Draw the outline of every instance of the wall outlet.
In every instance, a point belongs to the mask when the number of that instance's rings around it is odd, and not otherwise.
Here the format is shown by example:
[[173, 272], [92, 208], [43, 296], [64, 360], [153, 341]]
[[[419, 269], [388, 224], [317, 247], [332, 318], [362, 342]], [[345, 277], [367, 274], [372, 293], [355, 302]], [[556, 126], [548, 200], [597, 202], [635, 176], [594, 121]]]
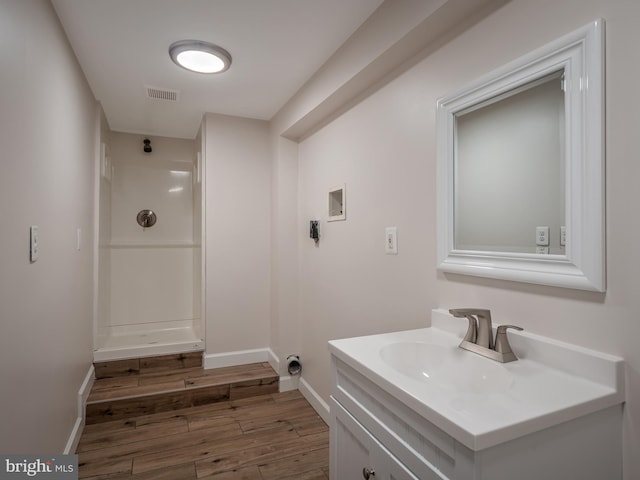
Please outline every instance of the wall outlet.
[[541, 246], [548, 246], [549, 244], [549, 227], [547, 226], [540, 226], [536, 227], [536, 245]]

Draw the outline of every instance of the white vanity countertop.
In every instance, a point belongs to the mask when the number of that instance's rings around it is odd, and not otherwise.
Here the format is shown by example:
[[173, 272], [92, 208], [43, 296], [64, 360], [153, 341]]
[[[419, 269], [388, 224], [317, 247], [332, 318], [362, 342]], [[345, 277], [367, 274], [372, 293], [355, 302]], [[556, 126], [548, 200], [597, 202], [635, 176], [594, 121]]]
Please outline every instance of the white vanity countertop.
[[[433, 310], [432, 327], [421, 329], [330, 341], [331, 354], [352, 367], [430, 422], [470, 449], [482, 450], [536, 431], [624, 402], [624, 363], [621, 358], [586, 349], [524, 332], [508, 331], [511, 347], [519, 359], [513, 362], [502, 364], [458, 348], [468, 324], [467, 320], [454, 318], [445, 310]], [[400, 344], [400, 349], [417, 343], [426, 344], [447, 353], [448, 358], [464, 359], [465, 370], [472, 365], [474, 385], [466, 385], [460, 381], [460, 373], [468, 376], [470, 372], [449, 372], [440, 369], [438, 373], [444, 384], [401, 373], [382, 358], [381, 351], [389, 345]], [[489, 377], [496, 373], [499, 380], [495, 389], [482, 387], [485, 369]], [[449, 377], [458, 378], [457, 383], [447, 384]], [[508, 381], [500, 380], [504, 376]]]

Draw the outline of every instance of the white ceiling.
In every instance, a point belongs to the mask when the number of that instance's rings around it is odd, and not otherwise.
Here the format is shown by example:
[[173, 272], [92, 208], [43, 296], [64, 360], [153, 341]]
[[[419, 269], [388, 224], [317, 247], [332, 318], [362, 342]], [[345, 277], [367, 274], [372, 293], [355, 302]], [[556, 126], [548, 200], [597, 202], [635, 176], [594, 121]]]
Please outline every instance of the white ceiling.
[[[93, 92], [102, 105], [112, 130], [126, 132], [194, 139], [204, 112], [209, 112], [269, 120], [371, 14], [383, 0], [51, 0]], [[204, 75], [189, 72], [178, 67], [169, 59], [168, 48], [171, 43], [185, 39], [198, 39], [219, 45], [231, 53], [233, 60], [230, 70], [218, 75]], [[146, 98], [146, 85], [179, 91], [179, 100], [174, 102]]]

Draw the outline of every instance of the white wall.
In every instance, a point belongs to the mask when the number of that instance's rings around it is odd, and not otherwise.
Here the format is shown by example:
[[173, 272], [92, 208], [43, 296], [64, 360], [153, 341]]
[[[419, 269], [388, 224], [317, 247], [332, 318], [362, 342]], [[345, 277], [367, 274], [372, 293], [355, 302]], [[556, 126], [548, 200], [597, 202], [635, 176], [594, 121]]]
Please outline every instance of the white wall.
[[[640, 478], [640, 348], [640, 322], [636, 272], [640, 270], [640, 258], [634, 247], [640, 232], [635, 191], [640, 167], [635, 157], [635, 106], [640, 104], [636, 80], [640, 75], [640, 65], [635, 59], [640, 33], [635, 23], [640, 16], [640, 3], [627, 1], [581, 0], [540, 1], [512, 0], [455, 38], [435, 49], [427, 48], [421, 61], [413, 61], [414, 66], [299, 144], [297, 172], [298, 206], [279, 205], [278, 219], [298, 208], [297, 253], [298, 281], [294, 289], [280, 283], [275, 299], [285, 298], [288, 292], [298, 298], [298, 314], [286, 314], [274, 307], [274, 331], [297, 329], [302, 350], [305, 381], [326, 401], [329, 394], [329, 357], [326, 343], [329, 339], [425, 326], [432, 308], [475, 306], [490, 308], [497, 323], [517, 323], [529, 331], [622, 356], [627, 360], [627, 400], [624, 419], [624, 477], [628, 480]], [[470, 81], [599, 17], [606, 19], [607, 40], [607, 239], [608, 289], [606, 294], [592, 293], [439, 273], [436, 269], [435, 99], [455, 91]], [[345, 182], [347, 197], [347, 221], [326, 223], [326, 199], [328, 187]], [[384, 255], [384, 227], [398, 226], [399, 256]], [[319, 247], [308, 238], [308, 219], [322, 218]], [[284, 110], [273, 123], [282, 122], [296, 110]], [[274, 249], [274, 259], [279, 266], [293, 265], [278, 258]], [[282, 168], [288, 163], [276, 157], [273, 164]], [[274, 143], [277, 134], [286, 133], [284, 128], [274, 130]], [[276, 172], [279, 182], [286, 178], [282, 172]], [[280, 191], [292, 188], [277, 184]], [[305, 104], [301, 98], [291, 104]]]
[[[22, 1], [2, 0], [0, 6], [0, 152], [2, 170], [0, 178], [0, 377], [2, 384], [0, 391], [0, 450], [4, 453], [33, 453], [62, 452], [76, 420], [78, 391], [92, 361], [92, 288], [93, 182], [94, 143], [98, 126], [97, 106], [49, 2], [37, 0]], [[39, 225], [40, 259], [30, 265], [28, 253], [30, 224]], [[81, 228], [81, 249], [76, 251], [76, 232]]]
[[280, 375], [287, 375], [286, 356], [300, 353], [300, 332], [298, 319], [298, 237], [308, 226], [298, 224], [298, 188], [297, 184], [298, 172], [298, 144], [294, 142], [278, 136], [277, 125], [272, 124], [270, 133], [272, 137], [271, 150], [271, 203], [272, 207], [271, 222], [271, 248], [270, 347], [279, 360]]
[[203, 129], [206, 165], [206, 352], [210, 354], [265, 348], [269, 346], [270, 286], [270, 212], [271, 189], [268, 122], [221, 115], [206, 114]]

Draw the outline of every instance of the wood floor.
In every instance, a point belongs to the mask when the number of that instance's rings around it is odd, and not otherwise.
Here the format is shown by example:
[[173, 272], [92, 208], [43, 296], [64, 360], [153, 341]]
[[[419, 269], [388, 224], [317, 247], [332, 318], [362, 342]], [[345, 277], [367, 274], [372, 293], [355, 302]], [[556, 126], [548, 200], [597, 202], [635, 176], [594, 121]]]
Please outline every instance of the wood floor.
[[[157, 393], [146, 394], [151, 410], [142, 415], [144, 401], [135, 400], [135, 407], [128, 406], [121, 410], [103, 410], [101, 415], [95, 414], [91, 423], [85, 426], [77, 451], [79, 458], [79, 478], [86, 479], [182, 480], [200, 479], [215, 480], [328, 480], [329, 440], [328, 427], [298, 391], [282, 393], [264, 393], [270, 382], [264, 381], [266, 388], [256, 388], [256, 379], [246, 379], [260, 369], [258, 364], [244, 371], [237, 371], [235, 378], [232, 369], [220, 370], [218, 378], [213, 370], [199, 371], [189, 365], [180, 372], [169, 370], [162, 372], [156, 370], [140, 375], [140, 371], [126, 369], [118, 375], [97, 380], [91, 398], [93, 402], [131, 400], [130, 394], [137, 389], [144, 397], [151, 384], [168, 384], [176, 391], [188, 390], [189, 379], [205, 379], [203, 388], [222, 387], [221, 378], [229, 385], [244, 383], [247, 387], [235, 398], [231, 394], [232, 388], [228, 387], [227, 394], [200, 405], [186, 407], [180, 402], [158, 402]], [[106, 387], [110, 382], [116, 388], [110, 394]], [[156, 404], [163, 405], [160, 412]]]
[[127, 361], [111, 362], [96, 365], [96, 380], [87, 401], [86, 423], [90, 424], [206, 404], [227, 400], [234, 400], [258, 395], [278, 392], [278, 377], [268, 363], [262, 363], [206, 370], [199, 366], [193, 366], [193, 362], [187, 357], [179, 361], [178, 366], [170, 367], [165, 366], [178, 362], [171, 356], [165, 356], [162, 364], [151, 367], [147, 366], [129, 367]]

